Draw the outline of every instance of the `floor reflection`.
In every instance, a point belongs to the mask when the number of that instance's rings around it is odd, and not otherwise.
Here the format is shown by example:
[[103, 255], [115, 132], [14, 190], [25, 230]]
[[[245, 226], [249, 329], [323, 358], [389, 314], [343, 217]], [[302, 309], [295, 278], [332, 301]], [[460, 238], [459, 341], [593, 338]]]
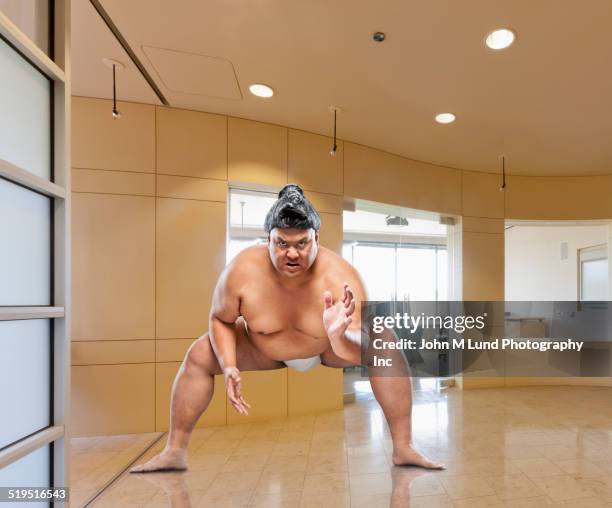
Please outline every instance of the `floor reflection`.
[[[95, 507], [232, 507], [273, 506], [300, 507], [316, 506], [375, 507], [450, 507], [503, 506], [514, 508], [525, 506], [611, 506], [612, 497], [612, 389], [584, 387], [519, 387], [514, 388], [461, 391], [455, 388], [439, 391], [417, 391], [414, 395], [414, 443], [433, 459], [447, 463], [447, 470], [432, 472], [410, 467], [395, 468], [391, 463], [392, 443], [381, 409], [370, 394], [336, 412], [264, 422], [196, 430], [189, 448], [190, 470], [183, 473], [125, 474], [96, 500]], [[165, 445], [161, 439], [141, 460], [145, 460]]]
[[[166, 472], [146, 475], [139, 475], [135, 481], [141, 481], [153, 486], [158, 493], [146, 506], [166, 506], [170, 508], [193, 508], [188, 481], [189, 472]], [[396, 467], [390, 467], [392, 489], [389, 501], [389, 507], [411, 507], [412, 487], [423, 490], [424, 486], [432, 483], [424, 480], [433, 473], [414, 468]], [[371, 502], [377, 500], [367, 497], [368, 487], [363, 489], [366, 494], [361, 503], [368, 502], [367, 506], [372, 507]], [[283, 501], [282, 497], [278, 496], [277, 501]], [[439, 488], [440, 494], [444, 494], [443, 489]], [[164, 499], [158, 494], [163, 491]]]
[[70, 493], [72, 506], [82, 506], [119, 474], [151, 444], [163, 434], [161, 433], [143, 433], [136, 434], [109, 436], [72, 438], [70, 442], [70, 466], [71, 488]]

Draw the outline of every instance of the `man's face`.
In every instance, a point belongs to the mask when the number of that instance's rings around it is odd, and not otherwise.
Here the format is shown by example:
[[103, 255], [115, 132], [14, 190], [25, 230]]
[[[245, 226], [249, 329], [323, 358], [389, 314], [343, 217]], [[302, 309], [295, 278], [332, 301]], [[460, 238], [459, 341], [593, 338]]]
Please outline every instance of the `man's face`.
[[289, 228], [285, 229], [275, 228], [270, 232], [269, 239], [269, 251], [271, 260], [275, 268], [282, 274], [286, 276], [293, 277], [304, 273], [310, 268], [316, 257], [318, 250], [318, 233], [313, 229], [297, 229]]

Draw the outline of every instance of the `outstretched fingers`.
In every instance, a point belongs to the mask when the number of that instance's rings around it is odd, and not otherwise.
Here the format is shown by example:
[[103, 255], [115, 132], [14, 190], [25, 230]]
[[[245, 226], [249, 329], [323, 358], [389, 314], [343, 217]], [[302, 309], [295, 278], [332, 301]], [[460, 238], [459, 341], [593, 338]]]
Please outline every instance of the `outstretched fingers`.
[[340, 318], [336, 331], [338, 335], [344, 335], [352, 321], [352, 317], [348, 316], [344, 316], [346, 317]]
[[236, 387], [236, 395], [243, 408], [246, 412], [247, 415], [248, 413], [248, 409], [246, 408], [251, 408], [250, 404], [247, 403], [242, 394], [241, 387], [241, 383], [239, 379], [237, 386]]
[[332, 295], [331, 292], [327, 291], [325, 291], [323, 295], [324, 297], [324, 303], [325, 309], [328, 309], [332, 307], [333, 305]]
[[229, 399], [232, 405], [237, 412], [241, 414], [248, 415], [248, 410], [243, 401], [241, 398], [237, 397], [234, 395], [232, 396], [228, 396]]
[[242, 396], [241, 391], [241, 379], [238, 377], [229, 377], [227, 384], [227, 390], [228, 398], [230, 402], [236, 411], [241, 414], [248, 415], [248, 409], [251, 406], [247, 404]]
[[355, 309], [356, 304], [354, 294], [352, 290], [348, 284], [344, 282], [344, 295], [343, 302], [346, 310], [345, 313], [348, 316], [352, 315]]

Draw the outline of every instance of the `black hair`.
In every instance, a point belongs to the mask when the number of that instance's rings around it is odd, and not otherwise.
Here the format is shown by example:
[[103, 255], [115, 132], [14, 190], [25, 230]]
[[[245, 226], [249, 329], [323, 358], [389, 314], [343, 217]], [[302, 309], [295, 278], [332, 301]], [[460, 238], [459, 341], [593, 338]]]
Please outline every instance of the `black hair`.
[[264, 229], [268, 233], [275, 228], [313, 229], [319, 231], [321, 223], [319, 215], [305, 196], [303, 191], [297, 184], [288, 184], [279, 192], [277, 201], [271, 207], [266, 216], [264, 224]]

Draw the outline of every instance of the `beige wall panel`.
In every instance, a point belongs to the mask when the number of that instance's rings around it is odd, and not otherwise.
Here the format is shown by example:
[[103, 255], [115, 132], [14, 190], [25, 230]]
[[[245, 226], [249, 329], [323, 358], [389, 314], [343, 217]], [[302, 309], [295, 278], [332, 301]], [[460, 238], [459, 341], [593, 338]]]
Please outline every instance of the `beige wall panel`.
[[339, 254], [342, 252], [343, 231], [342, 227], [343, 227], [342, 215], [326, 213], [320, 213], [321, 221], [321, 227], [319, 237], [320, 246], [321, 245]]
[[503, 219], [494, 219], [478, 217], [469, 217], [465, 216], [461, 218], [463, 231], [474, 232], [504, 234], [504, 229], [505, 223]]
[[156, 362], [175, 362], [177, 361], [182, 362], [188, 349], [195, 340], [196, 339], [158, 339], [156, 342]]
[[230, 117], [228, 121], [228, 151], [229, 155], [228, 166], [228, 177], [231, 182], [249, 182], [266, 185], [281, 186], [287, 183], [287, 128], [259, 122]]
[[108, 100], [77, 97], [72, 98], [72, 166], [79, 168], [118, 170], [155, 173], [155, 106], [123, 102], [117, 103], [123, 117], [116, 121], [111, 115], [112, 101]]
[[244, 399], [251, 405], [248, 416], [238, 414], [231, 404], [227, 401], [227, 424], [233, 424], [287, 417], [287, 368], [268, 371], [241, 372]]
[[463, 287], [463, 300], [504, 300], [504, 234], [476, 233], [464, 231], [462, 235]]
[[225, 203], [158, 198], [157, 203], [157, 243], [156, 247], [157, 263], [157, 338], [196, 338], [208, 330], [208, 317], [212, 295], [217, 279], [225, 264], [226, 220], [226, 207]]
[[342, 166], [343, 156], [343, 141], [337, 141], [337, 151], [335, 156], [330, 156], [330, 151], [333, 145], [333, 139], [328, 137], [307, 132], [289, 129], [288, 136], [288, 181], [299, 185], [308, 190], [340, 195], [343, 191], [343, 170]]
[[313, 206], [319, 213], [323, 212], [339, 214], [343, 214], [343, 197], [334, 195], [309, 191], [305, 191], [305, 195], [309, 200]]
[[157, 196], [162, 197], [198, 200], [226, 202], [227, 198], [228, 189], [226, 181], [173, 176], [161, 175], [157, 175]]
[[529, 177], [513, 176], [508, 178], [506, 194], [506, 217], [512, 219], [557, 220], [596, 219], [607, 219], [612, 218], [612, 176], [568, 177]]
[[501, 180], [500, 175], [466, 171], [462, 171], [462, 215], [467, 216], [497, 218], [504, 218], [504, 200], [505, 192], [500, 190]]
[[461, 214], [461, 171], [422, 163], [356, 144], [344, 142], [344, 194], [350, 197], [370, 200], [382, 203], [399, 205], [417, 209], [456, 214]]
[[156, 107], [157, 141], [157, 173], [216, 179], [227, 179], [227, 116], [163, 107]]
[[321, 365], [307, 372], [301, 372], [288, 368], [288, 415], [292, 416], [319, 412], [339, 410], [343, 408], [343, 370], [330, 368]]
[[78, 341], [84, 340], [153, 339], [155, 335], [155, 199], [147, 197], [88, 194], [74, 193], [72, 200], [72, 339]]
[[155, 361], [155, 340], [140, 340], [136, 341], [128, 340], [120, 341], [100, 341], [72, 342], [71, 347], [72, 356], [71, 357], [72, 365], [91, 365], [114, 364], [147, 363]]
[[[156, 389], [155, 396], [156, 400], [155, 405], [155, 431], [167, 431], [169, 422], [171, 393], [174, 380], [180, 366], [181, 362], [173, 362], [169, 363], [156, 363], [155, 377]], [[199, 419], [195, 428], [199, 428], [226, 424], [226, 401], [224, 383], [222, 374], [215, 377], [215, 388], [213, 397], [207, 409]]]
[[77, 169], [76, 169], [72, 169], [72, 183], [71, 187], [73, 192], [89, 192], [103, 194], [117, 194], [134, 195], [155, 196], [155, 175], [151, 174], [120, 171]]
[[154, 403], [155, 364], [143, 364], [88, 366], [73, 366], [71, 370], [71, 435], [75, 437], [150, 432], [154, 431], [155, 416]]

